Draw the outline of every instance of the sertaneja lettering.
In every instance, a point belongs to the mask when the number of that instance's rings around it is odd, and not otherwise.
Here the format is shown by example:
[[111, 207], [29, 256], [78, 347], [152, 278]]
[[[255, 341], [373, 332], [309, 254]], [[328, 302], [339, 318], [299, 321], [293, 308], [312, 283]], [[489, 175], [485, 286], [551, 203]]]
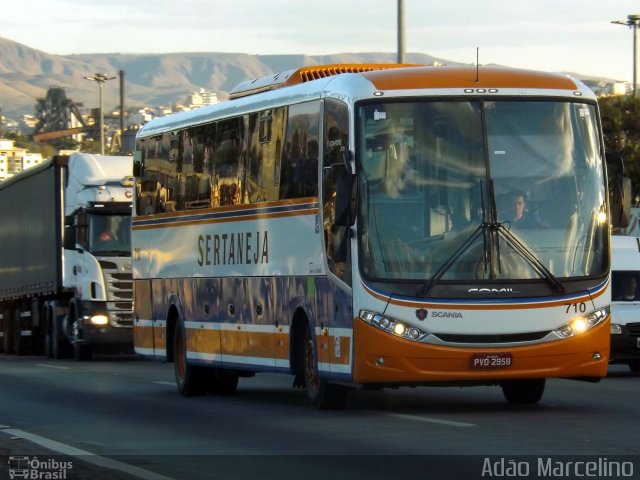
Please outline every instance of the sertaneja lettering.
[[268, 231], [258, 231], [256, 232], [237, 232], [231, 233], [199, 235], [197, 242], [198, 257], [197, 262], [199, 266], [238, 265], [265, 264], [269, 264], [269, 256]]

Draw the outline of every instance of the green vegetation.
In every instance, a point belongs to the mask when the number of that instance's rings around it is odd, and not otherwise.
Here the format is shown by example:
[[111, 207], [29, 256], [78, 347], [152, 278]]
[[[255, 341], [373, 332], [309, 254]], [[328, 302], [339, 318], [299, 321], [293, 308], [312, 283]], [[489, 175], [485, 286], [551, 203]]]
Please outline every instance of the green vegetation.
[[603, 134], [607, 150], [620, 152], [624, 158], [626, 166], [632, 181], [634, 195], [640, 194], [640, 98], [629, 96], [604, 97], [599, 100], [603, 127]]

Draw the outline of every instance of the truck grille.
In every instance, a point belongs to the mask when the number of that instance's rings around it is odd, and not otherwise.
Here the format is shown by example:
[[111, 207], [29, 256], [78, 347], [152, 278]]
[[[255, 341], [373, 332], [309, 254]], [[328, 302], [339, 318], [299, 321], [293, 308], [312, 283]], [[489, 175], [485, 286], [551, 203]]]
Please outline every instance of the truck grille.
[[103, 270], [105, 280], [107, 299], [107, 307], [110, 325], [117, 328], [131, 328], [133, 324], [132, 310], [133, 286], [132, 273], [128, 271], [123, 272], [119, 265], [110, 261], [100, 260], [100, 264]]
[[627, 327], [630, 335], [636, 337], [640, 337], [640, 323], [629, 323], [631, 324], [627, 324]]

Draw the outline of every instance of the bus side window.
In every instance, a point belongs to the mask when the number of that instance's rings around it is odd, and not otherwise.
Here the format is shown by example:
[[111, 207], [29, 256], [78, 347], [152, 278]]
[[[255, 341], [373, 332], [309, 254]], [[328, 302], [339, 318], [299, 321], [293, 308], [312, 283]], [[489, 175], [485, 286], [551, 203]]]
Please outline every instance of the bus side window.
[[327, 262], [330, 269], [335, 275], [351, 286], [351, 260], [350, 241], [347, 235], [347, 227], [335, 225], [335, 211], [336, 181], [337, 175], [344, 172], [344, 159], [349, 157], [345, 154], [349, 151], [349, 118], [347, 106], [341, 102], [327, 98], [325, 102], [324, 121], [324, 148], [322, 193], [323, 213], [323, 222]]

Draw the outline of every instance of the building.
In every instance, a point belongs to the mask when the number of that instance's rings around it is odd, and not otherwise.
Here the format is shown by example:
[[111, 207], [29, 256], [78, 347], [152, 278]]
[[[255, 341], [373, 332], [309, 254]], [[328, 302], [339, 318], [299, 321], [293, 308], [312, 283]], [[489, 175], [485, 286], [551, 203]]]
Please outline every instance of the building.
[[198, 92], [194, 92], [189, 96], [188, 103], [190, 109], [198, 108], [204, 106], [218, 103], [218, 97], [216, 92], [209, 91], [201, 87]]
[[0, 139], [0, 182], [25, 169], [35, 166], [43, 161], [41, 153], [29, 153], [26, 149], [15, 147], [15, 141], [7, 139]]

